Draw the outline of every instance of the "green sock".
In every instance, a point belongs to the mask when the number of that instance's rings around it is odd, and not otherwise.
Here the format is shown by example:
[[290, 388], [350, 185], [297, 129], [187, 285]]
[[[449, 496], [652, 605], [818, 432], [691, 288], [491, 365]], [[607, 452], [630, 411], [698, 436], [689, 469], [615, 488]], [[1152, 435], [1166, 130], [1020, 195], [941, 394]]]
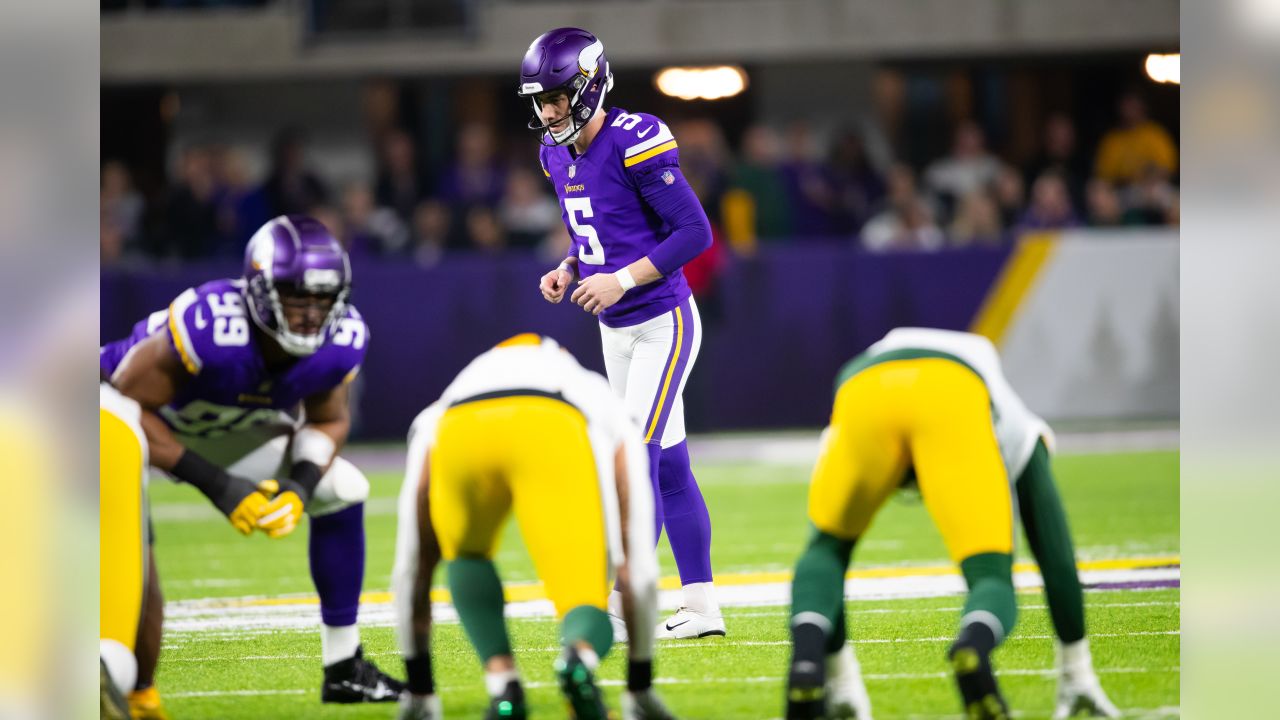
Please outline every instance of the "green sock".
[[844, 577], [855, 544], [854, 540], [842, 540], [826, 533], [816, 530], [797, 564], [792, 585], [792, 617], [794, 622], [796, 617], [806, 613], [815, 613], [826, 621], [823, 629], [826, 638], [825, 649], [828, 653], [838, 651], [845, 641], [844, 602]]
[[571, 609], [565, 616], [562, 626], [562, 644], [568, 647], [584, 640], [590, 644], [599, 658], [603, 660], [611, 647], [613, 640], [613, 632], [612, 625], [606, 612], [596, 607], [582, 605]]
[[503, 616], [504, 598], [502, 586], [493, 563], [488, 559], [459, 557], [448, 564], [448, 579], [453, 601], [465, 630], [482, 663], [497, 655], [511, 655], [512, 651]]
[[1085, 630], [1083, 593], [1076, 566], [1073, 544], [1065, 513], [1053, 479], [1048, 450], [1041, 440], [1037, 445], [1031, 459], [1016, 483], [1021, 518], [1031, 551], [1036, 559], [1043, 577], [1046, 597], [1055, 630], [1063, 643], [1071, 643], [1084, 638]]
[[965, 559], [961, 562], [961, 569], [969, 588], [962, 618], [976, 612], [988, 613], [1000, 623], [1000, 628], [992, 628], [996, 635], [997, 644], [1011, 632], [1016, 621], [1017, 609], [1012, 580], [1012, 555], [1003, 553], [981, 553]]

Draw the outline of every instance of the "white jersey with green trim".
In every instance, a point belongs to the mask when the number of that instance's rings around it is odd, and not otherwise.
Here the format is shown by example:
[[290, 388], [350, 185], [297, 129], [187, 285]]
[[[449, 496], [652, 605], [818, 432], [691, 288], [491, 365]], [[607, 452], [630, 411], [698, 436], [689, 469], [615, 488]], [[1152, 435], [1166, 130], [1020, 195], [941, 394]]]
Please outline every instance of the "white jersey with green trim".
[[872, 355], [896, 350], [919, 349], [939, 352], [954, 356], [974, 369], [982, 378], [991, 397], [996, 436], [1010, 481], [1014, 483], [1024, 470], [1034, 451], [1037, 440], [1043, 438], [1050, 451], [1054, 450], [1054, 436], [1048, 424], [1028, 408], [1009, 383], [1003, 373], [999, 356], [995, 347], [986, 337], [966, 332], [921, 328], [896, 328], [866, 351]]
[[[621, 536], [627, 531], [632, 547], [645, 548], [654, 546], [652, 535], [653, 500], [647, 454], [640, 431], [604, 377], [583, 367], [553, 340], [530, 335], [521, 336], [479, 355], [458, 374], [435, 403], [423, 410], [411, 425], [408, 440], [407, 478], [415, 478], [435, 443], [440, 420], [450, 407], [494, 395], [549, 395], [568, 403], [583, 415], [598, 474], [612, 568], [623, 562]], [[631, 520], [626, 530], [622, 529], [615, 479], [615, 453], [619, 446], [624, 446]], [[555, 463], [560, 448], [546, 447], [547, 463]], [[497, 436], [491, 442], [502, 442]]]

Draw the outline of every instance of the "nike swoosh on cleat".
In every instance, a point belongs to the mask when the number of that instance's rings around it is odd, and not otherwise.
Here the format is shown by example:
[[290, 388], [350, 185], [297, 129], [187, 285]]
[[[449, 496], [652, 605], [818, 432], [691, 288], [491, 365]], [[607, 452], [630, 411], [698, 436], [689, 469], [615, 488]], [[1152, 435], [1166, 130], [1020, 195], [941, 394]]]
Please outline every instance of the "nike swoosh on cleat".
[[665, 626], [668, 631], [672, 631], [674, 629], [690, 622], [692, 620], [686, 620], [681, 622], [674, 625], [668, 623]]

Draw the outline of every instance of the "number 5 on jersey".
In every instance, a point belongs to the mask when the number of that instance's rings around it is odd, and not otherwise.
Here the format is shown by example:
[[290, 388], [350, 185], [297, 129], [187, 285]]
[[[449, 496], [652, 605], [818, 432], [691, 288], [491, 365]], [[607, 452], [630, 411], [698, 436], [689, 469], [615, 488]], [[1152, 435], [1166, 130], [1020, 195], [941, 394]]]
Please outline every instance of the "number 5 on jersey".
[[579, 213], [584, 218], [590, 218], [594, 216], [589, 197], [564, 198], [564, 205], [570, 226], [576, 235], [586, 240], [587, 246], [579, 246], [579, 258], [581, 262], [592, 265], [603, 265], [605, 261], [604, 251], [595, 228], [588, 224], [580, 223]]

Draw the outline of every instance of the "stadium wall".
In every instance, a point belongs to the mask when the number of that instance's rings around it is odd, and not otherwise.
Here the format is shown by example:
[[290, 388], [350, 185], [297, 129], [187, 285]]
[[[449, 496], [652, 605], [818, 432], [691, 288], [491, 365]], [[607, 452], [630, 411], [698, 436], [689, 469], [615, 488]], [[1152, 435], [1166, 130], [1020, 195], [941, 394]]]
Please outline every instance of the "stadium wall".
[[[699, 299], [705, 340], [685, 396], [690, 431], [821, 426], [829, 413], [833, 378], [840, 365], [897, 325], [916, 325], [965, 330], [1005, 317], [996, 337], [1006, 353], [1010, 376], [1034, 408], [1050, 417], [1177, 416], [1177, 244], [1151, 233], [1093, 236], [1072, 234], [1020, 244], [1014, 249], [960, 249], [934, 253], [871, 254], [828, 243], [763, 247], [755, 257], [730, 260], [713, 289]], [[510, 335], [529, 330], [554, 336], [589, 367], [603, 372], [597, 324], [570, 305], [550, 305], [540, 300], [535, 283], [548, 264], [540, 258], [515, 253], [495, 258], [472, 256], [451, 258], [445, 266], [427, 269], [400, 262], [364, 258], [353, 261], [356, 281], [353, 298], [371, 328], [371, 344], [357, 387], [357, 436], [366, 439], [401, 439], [411, 420], [473, 356]], [[124, 337], [136, 321], [166, 304], [186, 287], [217, 277], [239, 275], [238, 265], [222, 263], [163, 269], [102, 270], [101, 339]], [[1172, 391], [1165, 388], [1172, 364]]]
[[1033, 409], [1051, 419], [1177, 418], [1179, 413], [1179, 263], [1177, 230], [1124, 229], [1075, 231], [1026, 237], [1010, 258], [974, 322], [974, 330], [990, 336], [1000, 346], [1007, 376]]

